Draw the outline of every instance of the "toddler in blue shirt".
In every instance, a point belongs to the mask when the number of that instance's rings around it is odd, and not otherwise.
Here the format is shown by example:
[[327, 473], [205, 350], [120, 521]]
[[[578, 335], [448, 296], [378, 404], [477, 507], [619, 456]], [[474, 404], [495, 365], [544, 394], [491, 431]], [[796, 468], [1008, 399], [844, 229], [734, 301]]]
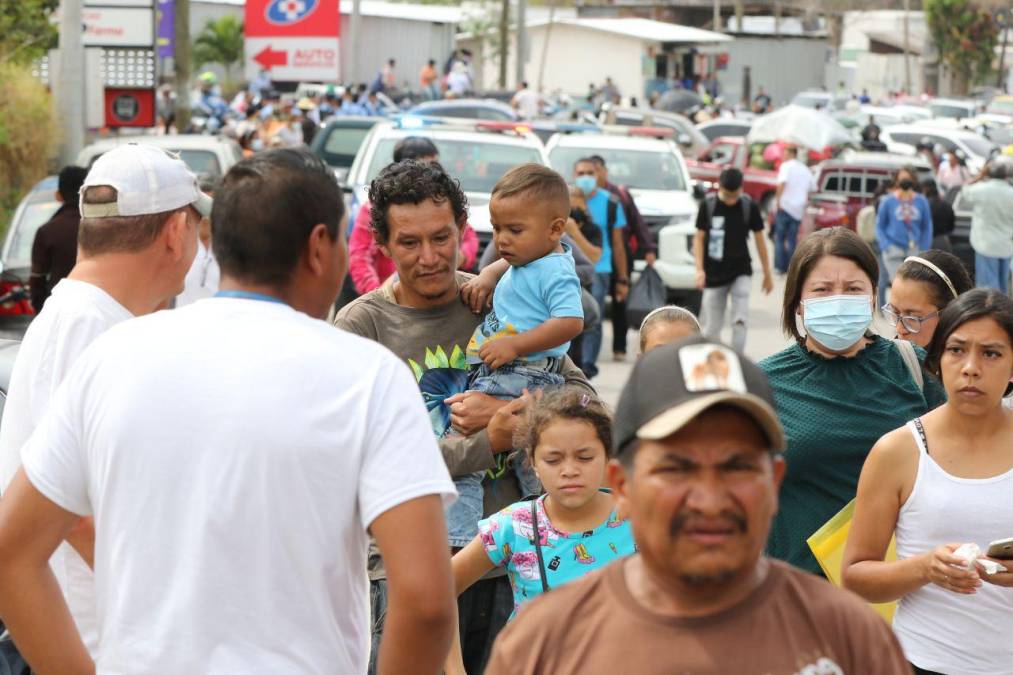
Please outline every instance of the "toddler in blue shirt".
[[[472, 370], [468, 389], [503, 399], [515, 399], [526, 391], [564, 384], [559, 369], [571, 341], [583, 331], [581, 290], [569, 246], [560, 242], [570, 210], [568, 186], [560, 174], [539, 164], [524, 164], [509, 170], [493, 188], [490, 204], [494, 238], [501, 260], [491, 265], [464, 288], [464, 296], [492, 291], [492, 308], [471, 339], [466, 353]], [[451, 546], [463, 546], [476, 536], [482, 509], [481, 472], [456, 479], [459, 498], [447, 513]], [[516, 470], [522, 493], [538, 494], [541, 488], [531, 469], [517, 463]]]

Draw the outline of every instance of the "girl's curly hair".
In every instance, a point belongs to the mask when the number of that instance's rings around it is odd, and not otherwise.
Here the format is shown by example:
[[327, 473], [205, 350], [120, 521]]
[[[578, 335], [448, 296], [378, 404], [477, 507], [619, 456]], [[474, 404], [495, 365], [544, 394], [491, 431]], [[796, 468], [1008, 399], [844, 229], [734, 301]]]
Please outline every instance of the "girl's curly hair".
[[519, 426], [514, 437], [514, 446], [525, 453], [528, 462], [533, 463], [534, 451], [538, 444], [542, 433], [551, 423], [559, 419], [585, 421], [593, 427], [598, 438], [604, 446], [607, 458], [613, 457], [612, 434], [612, 417], [603, 403], [595, 396], [584, 389], [576, 387], [561, 387], [544, 391], [540, 399], [532, 403], [525, 419], [525, 423]]

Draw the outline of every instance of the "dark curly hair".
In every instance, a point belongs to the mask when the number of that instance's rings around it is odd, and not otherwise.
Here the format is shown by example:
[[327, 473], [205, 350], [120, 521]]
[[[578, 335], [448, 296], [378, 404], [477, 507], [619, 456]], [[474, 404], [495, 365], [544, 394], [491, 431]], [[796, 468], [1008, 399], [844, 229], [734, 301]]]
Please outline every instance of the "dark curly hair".
[[429, 199], [439, 203], [449, 201], [457, 225], [462, 228], [467, 219], [468, 211], [467, 199], [458, 181], [450, 176], [439, 163], [405, 160], [385, 167], [370, 185], [368, 196], [371, 203], [370, 215], [378, 242], [386, 243], [390, 235], [390, 225], [387, 217], [390, 205], [417, 204]]

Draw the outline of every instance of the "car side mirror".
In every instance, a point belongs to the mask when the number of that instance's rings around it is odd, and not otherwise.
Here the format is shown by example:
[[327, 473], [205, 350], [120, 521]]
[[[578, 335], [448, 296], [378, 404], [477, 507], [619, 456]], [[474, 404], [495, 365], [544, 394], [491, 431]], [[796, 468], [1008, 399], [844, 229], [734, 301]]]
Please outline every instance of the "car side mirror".
[[699, 158], [700, 161], [704, 162], [708, 162], [708, 163], [713, 161], [713, 158], [711, 154], [705, 152], [705, 153], [701, 154]]
[[340, 183], [339, 185], [342, 192], [349, 195], [353, 194], [354, 191], [352, 186], [345, 183]]
[[692, 188], [692, 192], [695, 199], [699, 200], [703, 200], [706, 196], [706, 191], [703, 185], [698, 182], [694, 182]]
[[692, 144], [692, 139], [688, 134], [684, 133], [679, 133], [676, 139], [679, 146], [685, 147], [690, 147]]

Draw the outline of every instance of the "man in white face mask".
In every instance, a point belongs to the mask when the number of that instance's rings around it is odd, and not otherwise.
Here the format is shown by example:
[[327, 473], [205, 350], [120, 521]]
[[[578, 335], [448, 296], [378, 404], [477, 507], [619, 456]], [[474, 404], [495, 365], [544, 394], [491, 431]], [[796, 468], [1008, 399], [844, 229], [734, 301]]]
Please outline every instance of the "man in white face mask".
[[719, 191], [717, 195], [708, 195], [698, 212], [694, 242], [694, 255], [696, 263], [696, 286], [704, 290], [701, 312], [703, 334], [711, 339], [720, 340], [729, 296], [731, 301], [732, 346], [744, 352], [747, 334], [749, 296], [751, 285], [752, 265], [748, 245], [749, 232], [752, 232], [764, 275], [763, 290], [767, 295], [773, 290], [773, 283], [766, 245], [763, 220], [758, 206], [742, 191], [743, 175], [738, 169], [728, 168], [723, 171], [719, 179]]

